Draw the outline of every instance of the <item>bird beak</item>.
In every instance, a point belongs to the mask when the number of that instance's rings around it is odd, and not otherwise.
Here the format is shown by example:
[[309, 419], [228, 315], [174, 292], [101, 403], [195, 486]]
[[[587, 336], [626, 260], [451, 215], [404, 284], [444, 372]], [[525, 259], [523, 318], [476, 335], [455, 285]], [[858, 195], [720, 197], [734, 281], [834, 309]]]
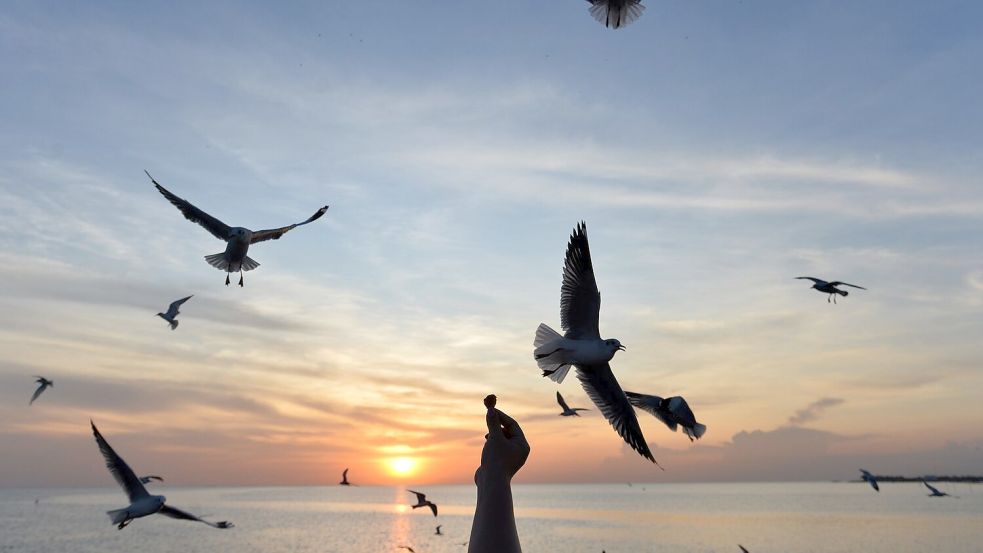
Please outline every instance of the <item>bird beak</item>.
[[627, 347], [623, 345], [619, 345], [618, 348], [618, 350], [622, 351], [626, 351]]

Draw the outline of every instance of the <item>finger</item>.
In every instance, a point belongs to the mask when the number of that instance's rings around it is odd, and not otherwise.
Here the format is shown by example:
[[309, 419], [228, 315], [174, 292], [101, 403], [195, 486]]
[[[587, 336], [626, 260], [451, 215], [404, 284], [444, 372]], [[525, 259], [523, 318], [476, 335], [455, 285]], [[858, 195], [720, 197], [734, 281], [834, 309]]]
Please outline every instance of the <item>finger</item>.
[[521, 428], [517, 422], [503, 412], [495, 408], [500, 422], [504, 428], [506, 436], [510, 437], [519, 436], [524, 438], [524, 434]]
[[499, 420], [499, 413], [497, 409], [488, 409], [486, 413], [486, 423], [488, 430], [488, 438], [504, 437], [501, 424]]

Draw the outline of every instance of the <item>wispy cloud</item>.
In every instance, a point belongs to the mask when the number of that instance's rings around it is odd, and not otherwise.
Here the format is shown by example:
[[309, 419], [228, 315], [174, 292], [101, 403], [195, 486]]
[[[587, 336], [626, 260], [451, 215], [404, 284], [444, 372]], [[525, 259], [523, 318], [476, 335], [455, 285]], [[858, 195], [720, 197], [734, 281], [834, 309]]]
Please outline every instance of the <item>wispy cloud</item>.
[[840, 398], [821, 398], [798, 411], [789, 418], [787, 424], [790, 426], [799, 426], [806, 423], [814, 421], [821, 417], [824, 412], [830, 408], [841, 404], [845, 401]]

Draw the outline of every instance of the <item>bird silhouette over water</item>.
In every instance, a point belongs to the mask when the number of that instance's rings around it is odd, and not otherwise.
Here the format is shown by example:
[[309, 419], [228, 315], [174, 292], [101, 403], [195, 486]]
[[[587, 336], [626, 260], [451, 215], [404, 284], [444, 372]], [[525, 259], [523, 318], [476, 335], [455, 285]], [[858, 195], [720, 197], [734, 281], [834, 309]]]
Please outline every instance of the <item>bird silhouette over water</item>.
[[599, 22], [609, 28], [618, 29], [631, 23], [640, 17], [645, 9], [640, 0], [587, 0], [591, 5], [589, 9], [590, 14]]
[[407, 490], [407, 491], [416, 495], [417, 499], [417, 504], [411, 506], [414, 510], [421, 507], [429, 507], [435, 517], [438, 515], [437, 505], [426, 499], [426, 495], [422, 493], [411, 490]]
[[841, 290], [837, 286], [847, 286], [859, 289], [866, 290], [866, 288], [859, 286], [839, 281], [828, 282], [817, 278], [804, 276], [802, 277], [796, 277], [796, 279], [806, 279], [814, 282], [812, 288], [820, 292], [828, 294], [827, 302], [829, 303], [832, 297], [832, 303], [836, 304], [836, 295], [840, 295], [845, 297], [849, 295], [849, 291]]
[[679, 396], [664, 398], [657, 396], [647, 395], [626, 391], [625, 394], [632, 405], [651, 414], [661, 421], [673, 432], [677, 432], [677, 426], [681, 426], [691, 441], [701, 438], [706, 430], [706, 426], [697, 422], [693, 413], [685, 399]]
[[343, 477], [341, 482], [339, 482], [339, 485], [345, 486], [349, 486], [351, 485], [347, 477], [349, 470], [347, 467], [343, 472]]
[[923, 479], [922, 482], [930, 491], [929, 497], [946, 497], [951, 495], [941, 491], [933, 486], [929, 484]]
[[859, 469], [862, 474], [862, 480], [868, 482], [872, 488], [879, 492], [879, 485], [874, 475], [867, 471], [863, 469]]
[[53, 387], [53, 381], [46, 378], [42, 376], [35, 376], [38, 387], [33, 394], [29, 402], [29, 405], [32, 405], [45, 390], [49, 387]]
[[228, 286], [230, 282], [229, 275], [234, 272], [240, 272], [239, 287], [244, 285], [242, 273], [257, 268], [260, 264], [246, 255], [251, 244], [268, 240], [276, 240], [292, 229], [319, 219], [327, 210], [329, 206], [324, 206], [305, 221], [279, 228], [255, 231], [242, 227], [231, 227], [169, 191], [159, 184], [146, 170], [145, 172], [159, 192], [190, 221], [199, 224], [217, 238], [226, 242], [227, 246], [224, 252], [205, 256], [206, 261], [214, 267], [227, 272], [225, 284]]
[[577, 368], [577, 377], [587, 394], [612, 426], [625, 441], [642, 456], [657, 464], [645, 440], [632, 407], [612, 371], [609, 362], [617, 352], [627, 349], [616, 339], [602, 339], [599, 330], [600, 295], [596, 283], [585, 225], [582, 221], [574, 230], [567, 245], [561, 290], [561, 328], [566, 332], [562, 336], [544, 323], [539, 325], [534, 341], [534, 357], [545, 376], [561, 384], [571, 366]]
[[437, 525], [435, 529], [435, 535], [443, 535], [441, 531], [442, 525]]
[[179, 310], [180, 306], [194, 296], [192, 295], [175, 301], [170, 304], [166, 313], [157, 313], [157, 316], [160, 317], [169, 323], [171, 330], [174, 330], [179, 326], [179, 321], [175, 319], [180, 312]]
[[201, 522], [215, 528], [225, 529], [233, 527], [232, 523], [225, 521], [215, 523], [207, 521], [184, 511], [166, 505], [166, 498], [161, 495], [150, 495], [144, 486], [129, 466], [113, 449], [101, 434], [92, 421], [90, 421], [94, 436], [101, 453], [111, 474], [127, 495], [130, 502], [129, 506], [107, 512], [113, 524], [117, 524], [117, 528], [121, 530], [133, 520], [154, 514], [160, 514], [173, 518]]
[[559, 415], [562, 416], [580, 416], [578, 412], [581, 411], [586, 411], [589, 409], [583, 408], [570, 408], [567, 404], [562, 396], [558, 390], [556, 396], [557, 401], [563, 410]]

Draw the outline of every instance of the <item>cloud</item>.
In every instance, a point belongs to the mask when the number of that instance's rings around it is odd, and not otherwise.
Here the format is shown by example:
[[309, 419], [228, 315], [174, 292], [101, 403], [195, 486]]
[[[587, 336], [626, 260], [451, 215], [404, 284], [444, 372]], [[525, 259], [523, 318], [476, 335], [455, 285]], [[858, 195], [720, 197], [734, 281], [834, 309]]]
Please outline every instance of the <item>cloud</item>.
[[822, 398], [810, 404], [803, 409], [799, 410], [792, 416], [788, 420], [787, 424], [790, 426], [798, 426], [808, 422], [811, 422], [819, 418], [827, 409], [844, 403], [844, 400], [840, 398], [830, 398]]

